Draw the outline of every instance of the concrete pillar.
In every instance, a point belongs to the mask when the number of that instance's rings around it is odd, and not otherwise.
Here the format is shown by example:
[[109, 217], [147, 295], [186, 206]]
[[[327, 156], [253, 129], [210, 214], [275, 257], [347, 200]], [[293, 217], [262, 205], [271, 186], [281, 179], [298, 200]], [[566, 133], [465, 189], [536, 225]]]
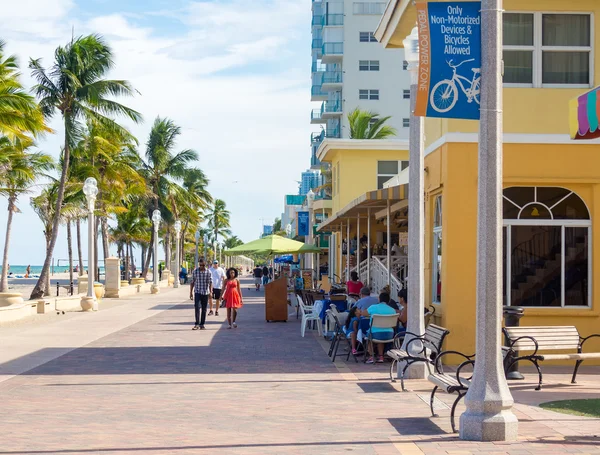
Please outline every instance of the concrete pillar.
[[119, 298], [119, 291], [121, 286], [121, 282], [120, 277], [121, 273], [120, 269], [121, 261], [118, 257], [110, 257], [105, 259], [105, 297], [110, 298]]
[[502, 0], [483, 0], [481, 6], [482, 53], [481, 72], [481, 113], [479, 137], [478, 175], [477, 295], [476, 355], [473, 378], [465, 399], [466, 411], [460, 418], [460, 439], [480, 441], [515, 441], [518, 435], [518, 421], [512, 410], [513, 400], [505, 378], [501, 352], [502, 306], [502, 98]]

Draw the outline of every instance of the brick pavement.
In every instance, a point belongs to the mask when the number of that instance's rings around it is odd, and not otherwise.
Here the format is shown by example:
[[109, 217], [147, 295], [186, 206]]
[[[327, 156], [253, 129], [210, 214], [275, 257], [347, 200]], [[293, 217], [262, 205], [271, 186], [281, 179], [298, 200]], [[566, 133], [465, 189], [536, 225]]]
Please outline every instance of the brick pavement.
[[[429, 419], [428, 406], [418, 395], [426, 396], [431, 389], [426, 382], [414, 381], [409, 386], [414, 392], [401, 392], [387, 381], [387, 365], [358, 365], [341, 359], [333, 365], [326, 355], [327, 344], [310, 332], [304, 339], [299, 336], [299, 323], [293, 318], [287, 323], [267, 324], [264, 320], [263, 294], [249, 289], [250, 280], [244, 280], [245, 306], [241, 312], [238, 329], [226, 330], [223, 310], [219, 318], [210, 317], [206, 331], [192, 331], [193, 308], [185, 299], [186, 289], [171, 292], [168, 298], [181, 303], [146, 317], [136, 316], [131, 324], [84, 345], [1, 383], [2, 416], [0, 426], [0, 454], [180, 454], [333, 454], [350, 453], [373, 454], [432, 454], [503, 453], [517, 454], [600, 453], [600, 420], [561, 415], [534, 407], [538, 402], [566, 397], [598, 395], [599, 368], [583, 368], [579, 385], [567, 387], [568, 374], [547, 374], [545, 389], [534, 393], [531, 380], [512, 385], [517, 402], [516, 411], [521, 421], [521, 442], [513, 444], [466, 443], [449, 433], [448, 410], [440, 411], [441, 417]], [[128, 303], [133, 315], [136, 302]], [[449, 398], [441, 393], [440, 398], [447, 404]]]

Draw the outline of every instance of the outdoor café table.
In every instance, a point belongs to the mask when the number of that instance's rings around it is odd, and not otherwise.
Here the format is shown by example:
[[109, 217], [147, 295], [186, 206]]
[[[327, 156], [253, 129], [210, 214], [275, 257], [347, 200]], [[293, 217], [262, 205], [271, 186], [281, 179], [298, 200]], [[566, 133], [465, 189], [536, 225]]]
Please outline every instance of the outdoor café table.
[[345, 312], [347, 311], [348, 307], [347, 301], [332, 301], [328, 299], [324, 299], [326, 300], [322, 300], [323, 304], [322, 308], [320, 310], [320, 317], [323, 322], [325, 322], [326, 313], [327, 309], [329, 309], [331, 304], [334, 304], [340, 313]]

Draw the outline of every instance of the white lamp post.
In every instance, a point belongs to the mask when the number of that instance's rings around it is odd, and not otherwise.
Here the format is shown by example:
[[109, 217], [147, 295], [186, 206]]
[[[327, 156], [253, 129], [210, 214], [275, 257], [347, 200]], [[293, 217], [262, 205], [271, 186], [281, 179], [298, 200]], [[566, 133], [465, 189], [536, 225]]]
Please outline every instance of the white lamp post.
[[[410, 35], [403, 41], [405, 57], [411, 77], [410, 100], [411, 109], [409, 139], [409, 182], [408, 255], [408, 299], [407, 332], [417, 334], [423, 334], [425, 329], [424, 322], [424, 269], [425, 265], [424, 248], [424, 118], [414, 115], [417, 93], [419, 54], [418, 28], [414, 27]], [[405, 377], [412, 379], [424, 379], [426, 371], [423, 363], [414, 363], [407, 371]], [[418, 349], [417, 343], [407, 344], [415, 337], [409, 334], [405, 337], [403, 350], [410, 346]], [[405, 364], [400, 364], [398, 368], [404, 368]]]
[[174, 274], [175, 278], [174, 283], [174, 288], [178, 288], [180, 284], [179, 281], [179, 274], [181, 266], [180, 265], [180, 234], [182, 227], [181, 221], [177, 220], [174, 225], [176, 236], [176, 248], [175, 269]]
[[152, 216], [152, 220], [154, 225], [154, 242], [153, 265], [153, 284], [151, 288], [151, 293], [155, 294], [159, 293], [159, 282], [158, 259], [158, 233], [161, 220], [161, 215], [158, 209], [153, 212]]
[[197, 230], [195, 233], [195, 262], [193, 266], [194, 269], [197, 266], [199, 258], [199, 250], [198, 252], [199, 246], [200, 232]]
[[291, 224], [287, 224], [285, 230], [287, 237], [290, 237], [292, 232], [292, 228]]
[[87, 295], [82, 298], [80, 304], [84, 311], [88, 311], [92, 310], [97, 311], [98, 306], [94, 291], [95, 272], [94, 245], [94, 213], [96, 197], [98, 193], [97, 181], [94, 177], [90, 177], [85, 180], [83, 188], [88, 204], [88, 286]]

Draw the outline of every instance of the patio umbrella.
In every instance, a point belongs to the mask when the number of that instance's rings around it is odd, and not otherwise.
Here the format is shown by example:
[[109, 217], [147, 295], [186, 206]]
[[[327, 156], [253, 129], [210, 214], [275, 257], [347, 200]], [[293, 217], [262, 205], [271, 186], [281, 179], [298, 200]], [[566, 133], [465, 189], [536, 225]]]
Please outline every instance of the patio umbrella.
[[569, 114], [570, 134], [572, 139], [592, 139], [600, 137], [600, 129], [599, 125], [600, 113], [600, 87], [598, 87], [581, 95], [569, 102]]
[[226, 251], [225, 255], [233, 255], [243, 253], [261, 253], [270, 255], [277, 254], [288, 254], [311, 253], [321, 252], [321, 249], [314, 245], [310, 245], [287, 238], [276, 235], [270, 235], [263, 238], [258, 239]]

